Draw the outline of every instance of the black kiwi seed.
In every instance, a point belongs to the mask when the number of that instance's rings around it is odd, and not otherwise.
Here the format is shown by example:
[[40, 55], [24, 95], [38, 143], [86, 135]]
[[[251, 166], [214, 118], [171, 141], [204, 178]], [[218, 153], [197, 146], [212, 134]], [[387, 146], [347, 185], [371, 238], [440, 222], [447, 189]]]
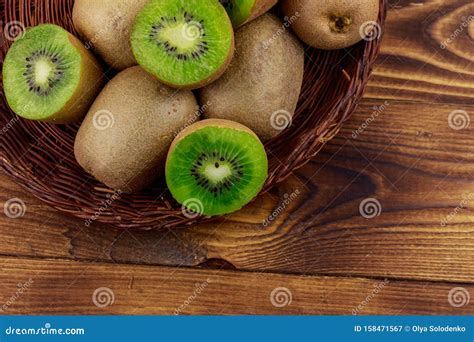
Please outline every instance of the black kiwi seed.
[[[236, 158], [230, 160], [216, 151], [214, 151], [208, 155], [203, 153], [198, 157], [191, 168], [191, 176], [195, 179], [197, 186], [201, 187], [209, 191], [215, 197], [224, 192], [232, 189], [232, 186], [240, 181], [244, 175], [242, 164], [241, 166]], [[203, 165], [214, 165], [215, 168], [219, 168], [221, 164], [227, 161], [233, 169], [233, 174], [224, 180], [217, 184], [212, 183], [201, 173]]]
[[[48, 96], [52, 90], [61, 80], [63, 76], [65, 68], [62, 64], [62, 61], [58, 54], [49, 52], [44, 48], [42, 50], [36, 51], [29, 56], [25, 58], [26, 63], [25, 67], [25, 71], [23, 74], [29, 87], [29, 91], [34, 93], [40, 96]], [[41, 86], [36, 84], [34, 80], [34, 72], [33, 68], [35, 63], [40, 59], [44, 59], [44, 58], [49, 59], [53, 63], [55, 70], [51, 74], [47, 81], [47, 86]]]

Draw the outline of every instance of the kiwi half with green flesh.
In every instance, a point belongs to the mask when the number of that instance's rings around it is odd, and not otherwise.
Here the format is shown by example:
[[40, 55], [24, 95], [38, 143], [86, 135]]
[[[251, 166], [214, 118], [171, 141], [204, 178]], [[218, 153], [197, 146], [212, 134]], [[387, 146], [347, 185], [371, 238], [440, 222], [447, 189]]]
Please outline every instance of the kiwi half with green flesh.
[[267, 155], [262, 144], [256, 135], [247, 127], [232, 121], [216, 119], [207, 119], [194, 124], [182, 131], [173, 142], [167, 157], [166, 168], [166, 182], [173, 197], [180, 203], [199, 214], [206, 216], [213, 216], [227, 214], [238, 210], [248, 203], [260, 192], [267, 177], [268, 169]]
[[84, 39], [86, 48], [94, 47], [95, 51], [111, 66], [116, 69], [121, 70], [137, 64], [131, 50], [130, 41], [130, 36], [135, 18], [138, 13], [148, 2], [148, 0], [101, 0], [97, 1], [85, 0], [75, 0], [72, 15], [73, 22], [76, 29]]
[[103, 84], [104, 79], [101, 68], [91, 53], [87, 51], [79, 40], [58, 25], [45, 24], [27, 29], [23, 37], [15, 41], [7, 53], [3, 66], [3, 81], [6, 98], [9, 105], [16, 114], [27, 119], [45, 121], [55, 123], [71, 123], [80, 120], [84, 116]]
[[233, 24], [236, 28], [256, 18], [265, 13], [273, 7], [277, 2], [277, 0], [220, 0], [221, 4], [224, 6], [230, 17]]
[[193, 89], [201, 87], [217, 79], [225, 70], [233, 57], [234, 47], [234, 40], [232, 24], [225, 10], [217, 0], [152, 0], [137, 16], [132, 32], [131, 39], [132, 50], [137, 61], [143, 68], [164, 83], [172, 87]]

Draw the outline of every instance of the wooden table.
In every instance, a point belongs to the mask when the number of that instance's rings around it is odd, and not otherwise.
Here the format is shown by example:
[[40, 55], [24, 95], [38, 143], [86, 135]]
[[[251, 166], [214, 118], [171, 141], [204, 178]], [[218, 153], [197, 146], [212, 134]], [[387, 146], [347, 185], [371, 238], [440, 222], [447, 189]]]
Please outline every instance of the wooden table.
[[[7, 314], [375, 314], [474, 314], [474, 123], [453, 120], [455, 115], [474, 120], [474, 18], [474, 4], [469, 0], [392, 1], [381, 55], [365, 97], [357, 112], [337, 137], [309, 164], [276, 189], [237, 214], [213, 224], [205, 224], [188, 229], [164, 232], [126, 231], [99, 224], [87, 228], [83, 221], [61, 215], [32, 197], [3, 175], [0, 179], [0, 204], [16, 196], [25, 202], [27, 210], [23, 217], [15, 219], [0, 215], [0, 310]], [[280, 212], [268, 226], [261, 223], [274, 211]], [[375, 206], [375, 212], [360, 210], [370, 200]]]

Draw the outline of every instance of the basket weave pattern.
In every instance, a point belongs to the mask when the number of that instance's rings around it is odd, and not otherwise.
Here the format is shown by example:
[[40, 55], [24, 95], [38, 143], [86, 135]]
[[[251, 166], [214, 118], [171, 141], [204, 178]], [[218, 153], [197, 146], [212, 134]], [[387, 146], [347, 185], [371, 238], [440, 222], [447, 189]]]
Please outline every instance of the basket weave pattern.
[[[73, 150], [75, 136], [79, 125], [59, 126], [19, 119], [8, 108], [2, 86], [0, 105], [0, 161], [3, 171], [35, 196], [58, 210], [86, 220], [92, 217], [99, 222], [111, 224], [125, 228], [137, 228], [146, 229], [185, 226], [208, 218], [190, 218], [183, 215], [181, 208], [171, 197], [162, 180], [142, 193], [118, 195], [85, 173], [75, 160]], [[381, 37], [368, 41], [364, 41], [349, 49], [337, 51], [322, 51], [306, 47], [305, 73], [302, 93], [291, 127], [266, 144], [269, 160], [269, 176], [264, 187], [264, 192], [285, 179], [295, 170], [301, 167], [317, 154], [328, 140], [335, 136], [343, 124], [353, 112], [362, 96], [374, 62], [378, 54]], [[15, 29], [15, 25], [31, 26], [47, 22], [57, 24], [75, 33], [71, 17], [74, 0], [3, 0], [0, 4], [0, 14], [4, 31]], [[8, 32], [2, 32], [0, 39], [0, 59], [1, 63], [12, 41]], [[386, 0], [381, 0], [379, 23], [383, 28], [386, 9]], [[96, 214], [100, 207], [100, 216]]]

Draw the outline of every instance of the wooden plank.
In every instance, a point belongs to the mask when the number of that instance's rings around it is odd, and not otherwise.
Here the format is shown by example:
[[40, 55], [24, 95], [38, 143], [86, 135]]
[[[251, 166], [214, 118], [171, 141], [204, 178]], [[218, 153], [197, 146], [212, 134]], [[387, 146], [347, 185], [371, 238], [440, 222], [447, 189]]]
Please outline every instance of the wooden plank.
[[[26, 216], [12, 220], [0, 214], [0, 255], [11, 255], [82, 259], [144, 264], [222, 267], [256, 271], [263, 270], [288, 273], [371, 277], [468, 282], [474, 282], [474, 238], [473, 211], [474, 199], [464, 200], [474, 192], [473, 170], [474, 166], [473, 124], [464, 130], [454, 130], [449, 126], [448, 115], [458, 106], [436, 105], [425, 106], [401, 102], [391, 102], [375, 117], [373, 107], [384, 103], [366, 100], [341, 132], [316, 159], [270, 193], [262, 196], [244, 210], [223, 220], [182, 230], [160, 232], [146, 231], [125, 231], [102, 225], [86, 227], [81, 220], [68, 219], [27, 196], [5, 178], [0, 179], [0, 205], [12, 197], [23, 197], [27, 206]], [[360, 202], [373, 197], [381, 203], [381, 215], [372, 219], [363, 218], [359, 211]], [[376, 118], [355, 139], [352, 134], [372, 117]], [[274, 212], [279, 213], [268, 226], [263, 222]], [[470, 116], [474, 115], [473, 107], [463, 107]], [[285, 193], [291, 200], [285, 206]]]
[[[204, 270], [126, 265], [94, 264], [58, 260], [54, 261], [13, 258], [0, 258], [0, 283], [2, 288], [0, 295], [2, 314], [177, 314], [372, 314], [456, 314], [463, 315], [474, 314], [474, 306], [468, 302], [468, 295], [474, 294], [474, 285], [425, 283], [353, 278], [287, 276], [274, 274], [237, 272], [218, 270]], [[449, 291], [456, 292], [458, 296], [451, 295], [450, 302]]]
[[473, 104], [474, 96], [474, 70], [473, 66], [474, 56], [474, 30], [473, 5], [471, 0], [425, 0], [421, 1], [397, 0], [391, 0], [381, 53], [366, 95], [371, 98], [415, 100], [431, 103], [458, 103]]

